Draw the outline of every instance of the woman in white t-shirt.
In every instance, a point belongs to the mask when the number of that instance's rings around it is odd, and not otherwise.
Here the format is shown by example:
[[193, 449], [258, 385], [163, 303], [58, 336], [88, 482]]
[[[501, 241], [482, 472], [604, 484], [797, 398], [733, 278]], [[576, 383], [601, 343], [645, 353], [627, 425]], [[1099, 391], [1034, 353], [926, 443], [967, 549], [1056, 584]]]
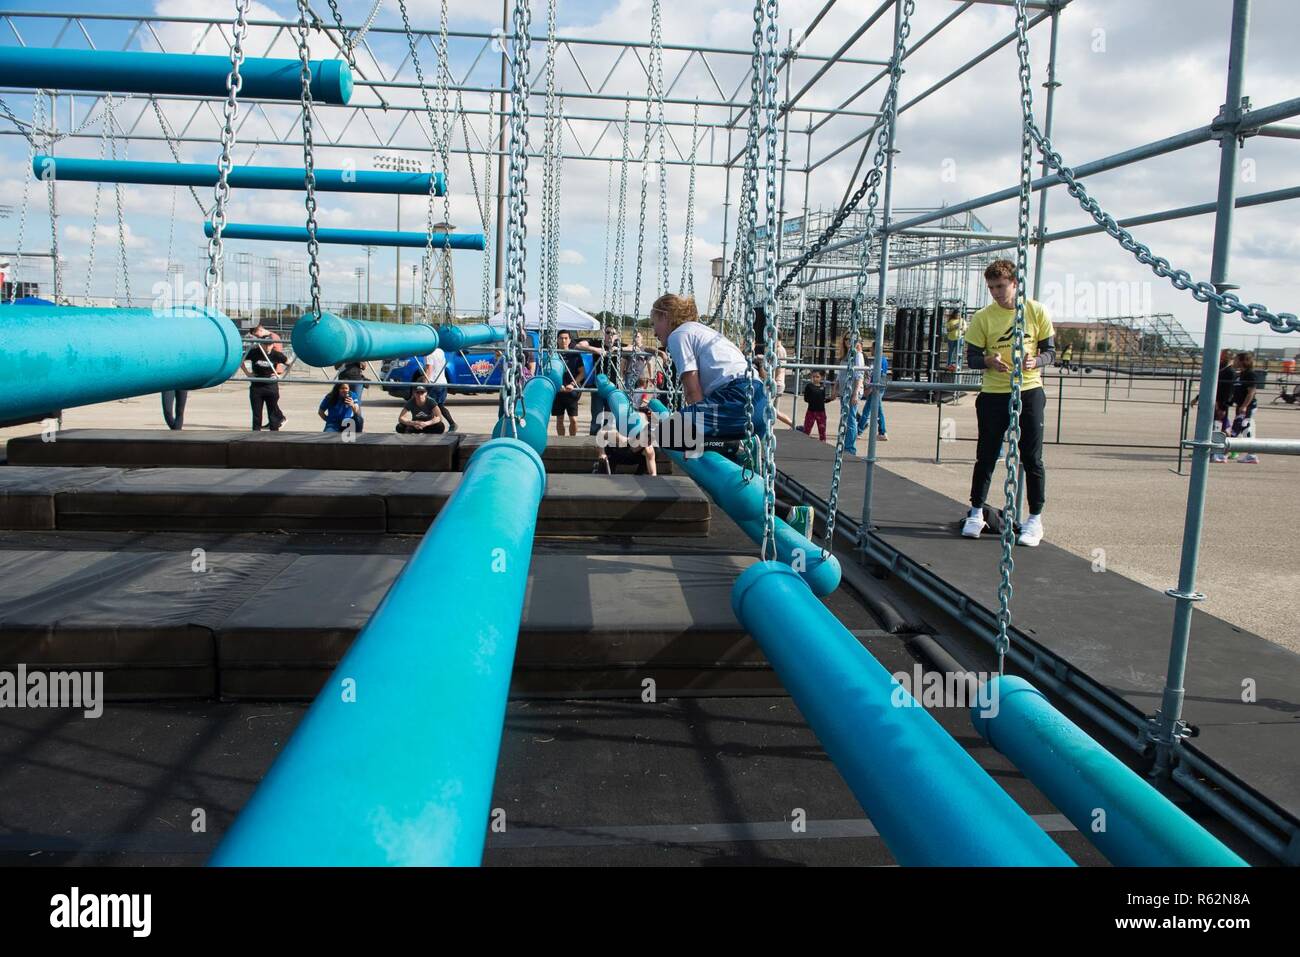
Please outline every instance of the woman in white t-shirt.
[[767, 396], [761, 379], [747, 378], [748, 365], [742, 352], [719, 332], [701, 324], [693, 298], [667, 294], [656, 300], [650, 312], [656, 335], [667, 348], [680, 381], [685, 404], [681, 412], [683, 417], [696, 416], [705, 439], [736, 439], [745, 437], [747, 430], [747, 407], [752, 406], [752, 432], [762, 439], [767, 433], [766, 409]]

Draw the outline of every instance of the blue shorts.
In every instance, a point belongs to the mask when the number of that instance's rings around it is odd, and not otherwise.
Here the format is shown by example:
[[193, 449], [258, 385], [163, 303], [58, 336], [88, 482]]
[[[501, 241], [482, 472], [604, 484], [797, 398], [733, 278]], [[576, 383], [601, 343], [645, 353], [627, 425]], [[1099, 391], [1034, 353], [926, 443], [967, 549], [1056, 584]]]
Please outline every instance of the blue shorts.
[[445, 405], [448, 393], [448, 388], [444, 385], [434, 386], [429, 387], [429, 394], [435, 404], [440, 406]]
[[746, 434], [746, 407], [750, 382], [753, 387], [753, 414], [752, 418], [754, 434], [761, 438], [767, 435], [767, 424], [766, 417], [768, 405], [764, 384], [761, 380], [738, 378], [718, 387], [704, 399], [691, 405], [684, 406], [680, 413], [682, 417], [696, 416], [700, 419], [705, 439], [730, 439], [743, 438]]

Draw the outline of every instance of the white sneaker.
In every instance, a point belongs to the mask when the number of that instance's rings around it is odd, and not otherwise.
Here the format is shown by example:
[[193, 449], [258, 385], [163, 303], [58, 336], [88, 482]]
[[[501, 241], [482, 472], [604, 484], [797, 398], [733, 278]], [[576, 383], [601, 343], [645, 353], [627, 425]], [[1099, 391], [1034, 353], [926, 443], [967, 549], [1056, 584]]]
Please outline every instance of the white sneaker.
[[982, 509], [969, 512], [963, 524], [961, 536], [975, 539], [979, 538], [982, 530], [988, 526], [984, 519]]
[[1023, 546], [1032, 547], [1038, 546], [1043, 538], [1044, 530], [1041, 516], [1031, 514], [1021, 528], [1018, 543]]

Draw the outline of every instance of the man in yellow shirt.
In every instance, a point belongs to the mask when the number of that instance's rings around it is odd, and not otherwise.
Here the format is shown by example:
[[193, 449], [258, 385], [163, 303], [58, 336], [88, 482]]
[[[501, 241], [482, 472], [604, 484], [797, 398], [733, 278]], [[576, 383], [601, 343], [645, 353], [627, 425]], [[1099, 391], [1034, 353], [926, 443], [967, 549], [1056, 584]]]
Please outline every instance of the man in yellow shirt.
[[[983, 273], [994, 302], [978, 311], [972, 318], [966, 336], [968, 368], [983, 370], [982, 387], [976, 402], [978, 428], [977, 457], [972, 477], [971, 508], [961, 528], [964, 537], [977, 538], [986, 526], [983, 509], [1002, 445], [1009, 427], [1013, 337], [1017, 288], [1015, 264], [1008, 260], [996, 260]], [[1042, 512], [1045, 502], [1045, 469], [1042, 456], [1045, 415], [1045, 395], [1041, 380], [1041, 369], [1052, 364], [1055, 352], [1053, 324], [1042, 303], [1026, 298], [1025, 304], [1019, 452], [1026, 477], [1029, 517], [1020, 529], [1018, 544], [1037, 547], [1043, 536]]]
[[965, 325], [960, 313], [956, 310], [951, 310], [947, 313], [945, 328], [947, 343], [947, 355], [945, 365], [955, 372], [955, 367], [960, 341], [963, 335]]

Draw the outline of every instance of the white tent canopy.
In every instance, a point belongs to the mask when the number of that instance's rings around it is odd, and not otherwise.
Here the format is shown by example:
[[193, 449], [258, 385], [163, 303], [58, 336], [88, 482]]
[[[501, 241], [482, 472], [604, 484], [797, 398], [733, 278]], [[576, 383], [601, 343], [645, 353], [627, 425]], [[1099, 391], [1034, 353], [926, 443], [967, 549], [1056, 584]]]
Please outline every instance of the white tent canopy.
[[[578, 331], [596, 331], [602, 328], [600, 321], [589, 314], [568, 303], [559, 301], [557, 312], [557, 328]], [[543, 324], [541, 313], [542, 302], [538, 299], [525, 302], [523, 309], [526, 330], [540, 330]], [[505, 326], [504, 311], [492, 317], [489, 324], [496, 326]]]

